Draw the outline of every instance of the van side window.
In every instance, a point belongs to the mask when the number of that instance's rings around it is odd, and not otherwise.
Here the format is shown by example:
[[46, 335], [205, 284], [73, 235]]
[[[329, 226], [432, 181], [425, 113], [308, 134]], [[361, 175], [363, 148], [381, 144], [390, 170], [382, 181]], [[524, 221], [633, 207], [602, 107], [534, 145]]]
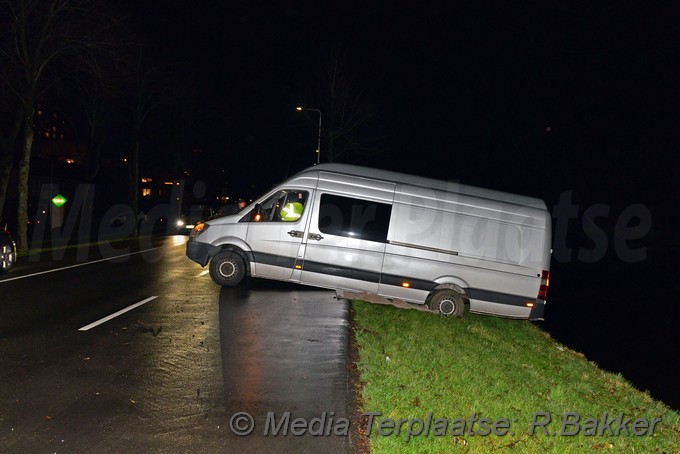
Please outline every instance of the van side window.
[[308, 191], [292, 190], [281, 190], [271, 196], [261, 204], [261, 213], [262, 217], [260, 222], [296, 222], [302, 216], [308, 197]]
[[320, 200], [319, 223], [318, 227], [320, 232], [329, 234], [386, 243], [390, 219], [392, 206], [388, 204], [327, 194], [322, 194]]

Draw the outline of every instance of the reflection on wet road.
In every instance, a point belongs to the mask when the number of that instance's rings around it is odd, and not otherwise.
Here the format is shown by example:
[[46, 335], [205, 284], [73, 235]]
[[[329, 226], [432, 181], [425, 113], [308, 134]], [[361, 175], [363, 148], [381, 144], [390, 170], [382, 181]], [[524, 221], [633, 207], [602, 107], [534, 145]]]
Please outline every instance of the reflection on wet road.
[[[333, 292], [252, 279], [239, 288], [221, 289], [197, 266], [185, 258], [183, 243], [175, 238], [165, 241], [149, 254], [134, 254], [124, 261], [104, 261], [0, 283], [0, 447], [7, 452], [352, 452], [350, 436], [300, 436], [265, 433], [268, 416], [276, 418], [276, 428], [283, 429], [284, 414], [310, 421], [326, 412], [325, 427], [334, 425], [328, 418], [349, 418], [352, 411], [346, 367], [349, 328], [347, 302], [335, 300]], [[237, 436], [229, 424], [237, 412], [249, 412], [255, 425], [249, 436]], [[21, 275], [50, 268], [43, 262], [36, 264], [36, 270], [18, 268]], [[158, 297], [126, 311], [121, 310], [153, 296]], [[78, 329], [103, 319], [107, 320], [83, 332]], [[54, 266], [66, 267], [77, 263], [63, 260]]]
[[[325, 429], [335, 430], [331, 419], [349, 418], [350, 404], [347, 397], [349, 385], [346, 366], [349, 328], [347, 302], [335, 300], [333, 292], [309, 290], [301, 287], [293, 287], [289, 290], [267, 289], [272, 285], [256, 281], [248, 288], [222, 288], [219, 298], [219, 313], [223, 384], [225, 407], [234, 412], [246, 412], [253, 416], [256, 427], [251, 437], [261, 437], [265, 430], [275, 428], [271, 424], [273, 417], [278, 427], [286, 411], [290, 413], [290, 419], [301, 418], [310, 421], [326, 416]], [[285, 444], [292, 452], [299, 452], [308, 446], [317, 452], [348, 450], [348, 439], [341, 437], [319, 437], [308, 439], [288, 436]], [[280, 440], [271, 439], [266, 450], [278, 449]]]

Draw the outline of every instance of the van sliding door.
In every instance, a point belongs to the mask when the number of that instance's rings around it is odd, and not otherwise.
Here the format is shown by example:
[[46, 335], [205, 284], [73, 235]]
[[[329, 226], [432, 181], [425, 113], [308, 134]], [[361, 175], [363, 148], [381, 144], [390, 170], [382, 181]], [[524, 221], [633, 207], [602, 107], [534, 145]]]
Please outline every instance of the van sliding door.
[[[345, 176], [326, 175], [322, 174], [314, 201], [312, 217], [309, 224], [301, 279], [301, 283], [330, 288], [372, 292], [377, 292], [379, 283], [392, 207], [395, 184], [373, 181]], [[370, 184], [376, 187], [366, 187]]]

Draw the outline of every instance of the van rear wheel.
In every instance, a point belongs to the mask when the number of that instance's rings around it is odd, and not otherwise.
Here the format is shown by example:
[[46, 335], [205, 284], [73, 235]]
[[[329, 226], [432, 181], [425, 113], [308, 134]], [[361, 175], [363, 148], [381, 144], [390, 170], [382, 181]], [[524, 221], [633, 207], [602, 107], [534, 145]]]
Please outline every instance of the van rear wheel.
[[463, 298], [459, 293], [449, 289], [442, 289], [433, 294], [428, 303], [428, 306], [430, 310], [443, 316], [463, 317], [465, 305]]
[[222, 286], [226, 286], [230, 287], [238, 285], [243, 279], [245, 275], [245, 263], [239, 255], [230, 251], [226, 250], [219, 253], [212, 258], [209, 268], [210, 275], [214, 282]]

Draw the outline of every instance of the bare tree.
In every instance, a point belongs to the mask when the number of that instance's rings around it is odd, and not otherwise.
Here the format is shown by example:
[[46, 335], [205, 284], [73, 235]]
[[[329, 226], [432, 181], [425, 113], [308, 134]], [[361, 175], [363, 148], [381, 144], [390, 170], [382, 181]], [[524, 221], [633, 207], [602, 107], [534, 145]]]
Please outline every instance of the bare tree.
[[[22, 124], [22, 117], [19, 113], [18, 109], [14, 108], [8, 103], [4, 103], [3, 107], [0, 111], [2, 118], [2, 124], [0, 128], [0, 220], [3, 220], [3, 213], [8, 190], [9, 182], [14, 163], [14, 158], [17, 141]], [[6, 101], [11, 98], [4, 96], [0, 91], [0, 98]]]
[[321, 151], [328, 163], [340, 160], [357, 160], [363, 155], [381, 153], [385, 136], [378, 130], [378, 110], [352, 72], [345, 56], [338, 52], [330, 55], [324, 63], [320, 72], [318, 93], [316, 97], [319, 110], [323, 111], [324, 119], [322, 130], [326, 140], [326, 149]]
[[108, 86], [102, 85], [102, 81], [95, 81], [90, 83], [78, 84], [70, 93], [77, 93], [76, 99], [78, 110], [83, 120], [79, 122], [80, 128], [74, 127], [77, 137], [77, 142], [86, 147], [87, 151], [86, 156], [87, 160], [83, 168], [83, 176], [85, 181], [92, 182], [100, 171], [102, 151], [111, 134], [111, 125], [115, 109], [114, 93]]
[[17, 76], [11, 78], [7, 89], [14, 94], [18, 101], [21, 125], [18, 176], [18, 210], [17, 217], [19, 250], [24, 251], [28, 248], [27, 225], [28, 183], [34, 136], [34, 116], [39, 97], [48, 90], [50, 86], [74, 68], [82, 69], [89, 65], [75, 63], [91, 61], [104, 54], [110, 53], [112, 46], [112, 36], [108, 33], [118, 22], [109, 17], [103, 18], [106, 10], [95, 0], [3, 0], [0, 4], [3, 16], [8, 18], [9, 31], [4, 42], [0, 43], [0, 52], [8, 64], [8, 71]]
[[206, 105], [206, 101], [211, 95], [205, 92], [205, 85], [198, 74], [185, 64], [182, 72], [176, 73], [170, 82], [172, 98], [168, 104], [166, 123], [172, 127], [172, 143], [170, 147], [170, 156], [172, 164], [172, 171], [176, 178], [181, 178], [188, 163], [187, 161], [192, 149], [200, 139], [205, 141], [205, 135], [200, 132], [206, 130], [206, 123], [215, 115]]
[[127, 162], [129, 182], [129, 204], [134, 213], [139, 213], [139, 182], [140, 157], [142, 142], [142, 136], [150, 115], [156, 112], [159, 107], [168, 100], [168, 77], [165, 69], [151, 59], [143, 49], [139, 48], [136, 51], [135, 61], [130, 78], [131, 84], [128, 88], [130, 92], [129, 99], [131, 103], [129, 111], [131, 116], [131, 142]]
[[20, 75], [13, 69], [11, 54], [6, 50], [13, 40], [12, 25], [14, 21], [9, 5], [3, 5], [4, 9], [0, 9], [0, 221], [2, 219], [11, 173], [14, 167], [17, 141], [22, 127], [23, 119], [21, 104], [16, 93], [16, 88], [21, 82]]

